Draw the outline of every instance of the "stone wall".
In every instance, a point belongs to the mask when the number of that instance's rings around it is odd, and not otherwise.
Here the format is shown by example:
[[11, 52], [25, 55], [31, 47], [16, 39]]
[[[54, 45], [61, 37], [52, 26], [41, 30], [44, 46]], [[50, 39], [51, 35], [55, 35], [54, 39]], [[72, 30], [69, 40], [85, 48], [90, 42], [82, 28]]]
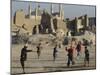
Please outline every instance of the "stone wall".
[[[25, 27], [29, 33], [33, 33], [33, 28], [37, 30], [35, 30], [37, 34], [38, 32], [39, 34], [39, 26], [41, 25], [42, 26], [41, 22], [42, 16], [41, 14], [41, 16], [31, 15], [31, 17], [26, 17], [26, 16], [23, 10], [18, 10], [20, 11], [17, 11], [14, 18], [15, 20], [15, 25], [22, 27], [24, 23], [25, 25]], [[66, 24], [61, 18], [62, 17], [57, 17], [57, 29], [62, 29], [66, 34], [67, 29]], [[50, 23], [47, 29], [49, 29], [51, 33], [52, 33], [54, 29], [53, 29], [51, 25], [53, 25], [54, 28], [54, 23], [51, 23], [51, 20]], [[49, 18], [46, 19], [45, 17], [44, 20], [46, 20]], [[53, 19], [56, 17], [51, 18]], [[47, 21], [46, 25], [48, 23]], [[49, 16], [50, 16], [50, 15], [49, 14]], [[37, 28], [34, 28], [35, 27]], [[52, 31], [51, 32], [51, 30], [52, 30]], [[55, 29], [55, 31], [56, 31], [56, 30]]]
[[24, 14], [23, 10], [18, 10], [15, 14], [15, 24], [18, 26], [22, 26], [25, 21], [25, 12]]

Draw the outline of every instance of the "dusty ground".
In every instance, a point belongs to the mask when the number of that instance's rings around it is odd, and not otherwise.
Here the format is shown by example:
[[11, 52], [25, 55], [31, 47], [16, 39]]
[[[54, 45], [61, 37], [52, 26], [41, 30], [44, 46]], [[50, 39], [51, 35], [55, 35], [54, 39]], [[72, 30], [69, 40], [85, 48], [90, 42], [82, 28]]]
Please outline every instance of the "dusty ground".
[[[28, 73], [32, 73], [43, 72], [47, 72], [62, 71], [77, 70], [82, 70], [80, 69], [84, 70], [91, 69], [95, 69], [96, 64], [95, 61], [96, 60], [95, 57], [95, 46], [93, 45], [88, 47], [90, 54], [90, 63], [89, 67], [85, 67], [83, 66], [84, 64], [84, 54], [83, 54], [75, 59], [76, 63], [75, 65], [70, 65], [72, 66], [68, 68], [67, 65], [67, 52], [65, 50], [65, 46], [62, 46], [62, 48], [58, 48], [58, 54], [56, 60], [57, 61], [53, 61], [53, 55], [52, 57], [53, 51], [53, 49], [54, 45], [43, 44], [42, 47], [40, 58], [40, 59], [37, 58], [36, 47], [36, 45], [34, 44], [29, 44], [29, 47], [28, 48], [33, 50], [33, 52], [28, 53], [27, 61], [25, 63], [25, 72]], [[21, 74], [22, 72], [22, 70], [21, 65], [19, 59], [20, 61], [20, 57], [21, 49], [24, 45], [25, 44], [13, 44], [12, 46], [11, 55], [12, 53], [11, 59], [12, 57], [11, 64], [11, 73], [14, 74]]]

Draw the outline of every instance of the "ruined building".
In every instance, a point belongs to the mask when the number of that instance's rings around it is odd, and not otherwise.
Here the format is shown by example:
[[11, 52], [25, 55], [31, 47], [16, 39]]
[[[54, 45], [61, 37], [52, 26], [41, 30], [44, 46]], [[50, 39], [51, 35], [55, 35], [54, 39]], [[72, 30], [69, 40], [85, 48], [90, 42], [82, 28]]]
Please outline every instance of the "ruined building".
[[16, 11], [15, 15], [14, 16], [14, 22], [13, 26], [14, 25], [17, 27], [27, 30], [27, 32], [31, 34], [44, 33], [58, 33], [56, 32], [66, 33], [67, 31], [66, 23], [62, 20], [64, 20], [64, 12], [62, 8], [62, 6], [63, 5], [59, 4], [59, 12], [53, 12], [52, 4], [51, 3], [50, 10], [51, 8], [51, 12], [50, 15], [47, 11], [46, 13], [46, 10], [42, 10], [37, 2], [37, 6], [33, 12], [31, 9], [31, 5], [29, 5], [28, 10], [28, 14], [25, 14], [24, 10], [20, 10]]
[[[22, 10], [22, 9], [15, 12], [12, 29], [12, 31], [16, 32], [19, 31], [21, 33], [27, 33], [32, 35], [36, 34], [40, 34], [40, 33], [44, 34], [45, 33], [55, 33], [60, 36], [62, 35], [66, 35], [69, 32], [71, 32], [75, 34], [79, 33], [83, 30], [85, 30], [89, 28], [89, 24], [91, 24], [94, 19], [90, 19], [86, 14], [82, 16], [78, 17], [74, 17], [76, 18], [72, 20], [67, 19], [65, 22], [64, 15], [64, 11], [61, 4], [59, 4], [59, 12], [53, 12], [53, 4], [50, 4], [50, 13], [46, 12], [48, 11], [46, 10], [41, 9], [40, 5], [37, 3], [35, 10], [33, 12], [31, 5], [29, 5], [28, 10], [28, 14], [25, 14], [24, 10]], [[92, 27], [91, 27], [92, 29], [94, 28]], [[93, 22], [95, 22], [94, 20]]]
[[67, 26], [69, 30], [67, 30], [73, 32], [73, 34], [76, 34], [81, 32], [82, 30], [84, 32], [87, 28], [88, 30], [89, 24], [89, 17], [87, 15], [84, 15], [79, 17], [75, 17], [75, 19], [71, 20], [67, 19]]

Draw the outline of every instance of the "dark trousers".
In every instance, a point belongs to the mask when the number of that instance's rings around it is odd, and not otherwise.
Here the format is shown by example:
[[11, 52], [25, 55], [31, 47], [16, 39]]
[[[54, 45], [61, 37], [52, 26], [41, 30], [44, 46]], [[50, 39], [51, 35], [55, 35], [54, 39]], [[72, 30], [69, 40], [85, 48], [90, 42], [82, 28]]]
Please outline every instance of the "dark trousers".
[[80, 54], [80, 49], [78, 49], [77, 52], [77, 56], [81, 55]]
[[37, 51], [38, 58], [39, 60], [40, 54], [42, 52], [38, 51]]
[[86, 66], [86, 61], [88, 64], [89, 67], [89, 57], [85, 57], [84, 62], [84, 66]]
[[23, 70], [23, 73], [25, 73], [24, 68], [24, 63], [25, 61], [24, 60], [20, 60], [21, 65]]
[[67, 65], [69, 68], [71, 61], [73, 65], [74, 64], [73, 57], [72, 55], [68, 55], [68, 60]]
[[57, 56], [57, 54], [55, 52], [53, 55], [54, 62]]

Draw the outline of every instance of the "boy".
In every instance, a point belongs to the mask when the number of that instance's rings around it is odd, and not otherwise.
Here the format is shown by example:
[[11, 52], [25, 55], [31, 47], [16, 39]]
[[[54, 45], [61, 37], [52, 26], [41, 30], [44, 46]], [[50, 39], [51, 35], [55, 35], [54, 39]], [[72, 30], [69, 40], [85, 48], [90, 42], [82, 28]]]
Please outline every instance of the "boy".
[[85, 47], [85, 56], [84, 61], [84, 65], [85, 67], [87, 62], [89, 67], [89, 49], [88, 51], [87, 47]]

